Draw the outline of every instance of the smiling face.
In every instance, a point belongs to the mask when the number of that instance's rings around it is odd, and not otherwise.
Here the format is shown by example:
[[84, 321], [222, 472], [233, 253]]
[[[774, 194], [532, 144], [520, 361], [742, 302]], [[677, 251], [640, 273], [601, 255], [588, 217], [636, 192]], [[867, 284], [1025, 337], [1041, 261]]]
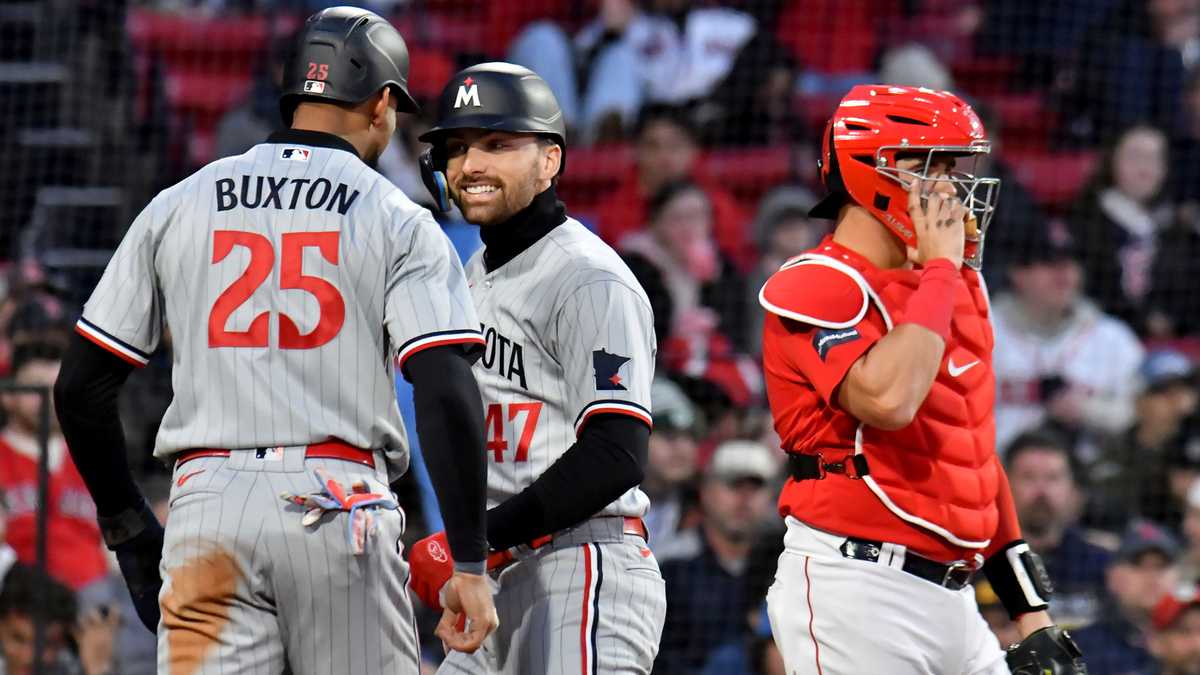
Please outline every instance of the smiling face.
[[548, 188], [561, 163], [561, 148], [555, 143], [537, 135], [475, 129], [462, 129], [448, 132], [444, 141], [447, 159], [446, 175], [451, 197], [459, 207], [467, 221], [482, 226], [503, 222], [529, 205], [535, 196]]

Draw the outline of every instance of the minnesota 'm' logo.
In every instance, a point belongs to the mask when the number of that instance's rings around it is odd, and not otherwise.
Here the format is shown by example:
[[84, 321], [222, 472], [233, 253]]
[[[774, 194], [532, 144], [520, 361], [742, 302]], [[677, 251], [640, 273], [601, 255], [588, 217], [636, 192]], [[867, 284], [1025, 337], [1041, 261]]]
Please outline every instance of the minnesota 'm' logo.
[[619, 374], [619, 370], [623, 365], [631, 360], [629, 357], [609, 353], [603, 349], [593, 351], [593, 364], [596, 381], [596, 387], [597, 391], [606, 390], [626, 390], [627, 388], [621, 384], [622, 380]]
[[478, 90], [478, 86], [469, 75], [460, 86], [457, 92], [454, 107], [456, 110], [464, 105], [469, 104], [475, 107], [481, 107]]

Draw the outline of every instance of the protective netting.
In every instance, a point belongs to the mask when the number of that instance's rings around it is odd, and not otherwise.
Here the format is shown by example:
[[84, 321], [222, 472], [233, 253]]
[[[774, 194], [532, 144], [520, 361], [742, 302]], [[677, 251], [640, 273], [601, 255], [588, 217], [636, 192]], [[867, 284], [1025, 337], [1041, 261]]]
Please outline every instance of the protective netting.
[[[1060, 591], [1051, 610], [1063, 624], [1096, 626], [1080, 633], [1093, 673], [1125, 672], [1162, 658], [1166, 671], [1200, 661], [1147, 618], [1161, 594], [1200, 575], [1200, 423], [1194, 365], [1200, 346], [1200, 0], [588, 0], [409, 0], [366, 4], [392, 20], [408, 42], [412, 60], [411, 91], [427, 112], [407, 118], [377, 168], [413, 198], [429, 204], [415, 165], [436, 94], [458, 68], [488, 60], [512, 60], [536, 70], [554, 88], [569, 126], [567, 169], [559, 190], [570, 211], [627, 257], [655, 303], [659, 353], [650, 459], [644, 487], [656, 504], [647, 520], [667, 583], [669, 610], [656, 673], [777, 673], [763, 602], [781, 545], [781, 524], [772, 507], [784, 470], [763, 391], [758, 288], [785, 259], [817, 243], [831, 224], [806, 217], [821, 192], [815, 167], [822, 127], [837, 101], [854, 83], [877, 82], [953, 90], [976, 106], [994, 143], [979, 172], [1003, 181], [983, 263], [996, 324], [997, 434], [1026, 536], [1046, 558]], [[13, 377], [14, 351], [61, 343], [129, 221], [153, 195], [215, 158], [242, 152], [280, 126], [276, 89], [295, 28], [322, 3], [311, 0], [165, 0], [137, 3], [101, 0], [0, 2], [0, 259], [6, 270], [0, 302], [0, 365]], [[171, 391], [169, 354], [163, 353], [128, 383], [122, 400], [131, 461], [152, 497], [165, 499], [165, 471], [148, 454]], [[19, 443], [0, 442], [0, 487], [8, 492], [9, 540], [34, 514], [28, 472], [16, 470]], [[410, 543], [439, 524], [423, 471], [405, 478]], [[116, 645], [122, 673], [152, 672], [132, 624]], [[61, 577], [87, 606], [103, 601], [103, 578]], [[1007, 641], [1012, 631], [986, 586], [977, 595]], [[37, 433], [13, 422], [16, 399], [4, 394], [5, 438]], [[465, 257], [479, 243], [469, 226], [446, 222]], [[88, 510], [52, 497], [50, 521]], [[422, 617], [430, 663], [440, 658], [428, 615]]]

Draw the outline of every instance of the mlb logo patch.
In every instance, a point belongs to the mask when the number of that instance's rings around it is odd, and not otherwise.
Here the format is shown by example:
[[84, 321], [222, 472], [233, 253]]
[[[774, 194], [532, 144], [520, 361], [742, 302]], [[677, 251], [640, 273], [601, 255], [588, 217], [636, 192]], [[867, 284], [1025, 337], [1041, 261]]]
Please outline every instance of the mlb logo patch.
[[325, 82], [313, 80], [307, 80], [304, 85], [303, 91], [307, 93], [322, 94], [325, 90]]
[[293, 161], [306, 162], [310, 159], [311, 150], [303, 148], [293, 148], [289, 147], [282, 149], [280, 159], [288, 161]]

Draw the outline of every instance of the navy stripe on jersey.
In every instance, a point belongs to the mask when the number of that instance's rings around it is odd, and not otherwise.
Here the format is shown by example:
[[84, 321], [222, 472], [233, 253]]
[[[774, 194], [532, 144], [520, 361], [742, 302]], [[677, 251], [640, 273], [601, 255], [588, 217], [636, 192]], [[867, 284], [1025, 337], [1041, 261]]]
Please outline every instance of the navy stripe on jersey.
[[475, 343], [482, 345], [486, 344], [481, 333], [475, 330], [447, 330], [428, 333], [412, 338], [403, 344], [398, 351], [398, 361], [401, 367], [406, 359], [423, 349], [450, 344]]
[[76, 329], [81, 335], [126, 361], [138, 366], [143, 366], [147, 364], [150, 356], [149, 354], [119, 339], [82, 317], [77, 322]]
[[591, 402], [583, 408], [577, 417], [574, 426], [577, 435], [587, 418], [594, 414], [609, 413], [629, 415], [642, 421], [652, 428], [653, 426], [652, 415], [648, 409], [632, 401], [616, 399], [606, 399]]

